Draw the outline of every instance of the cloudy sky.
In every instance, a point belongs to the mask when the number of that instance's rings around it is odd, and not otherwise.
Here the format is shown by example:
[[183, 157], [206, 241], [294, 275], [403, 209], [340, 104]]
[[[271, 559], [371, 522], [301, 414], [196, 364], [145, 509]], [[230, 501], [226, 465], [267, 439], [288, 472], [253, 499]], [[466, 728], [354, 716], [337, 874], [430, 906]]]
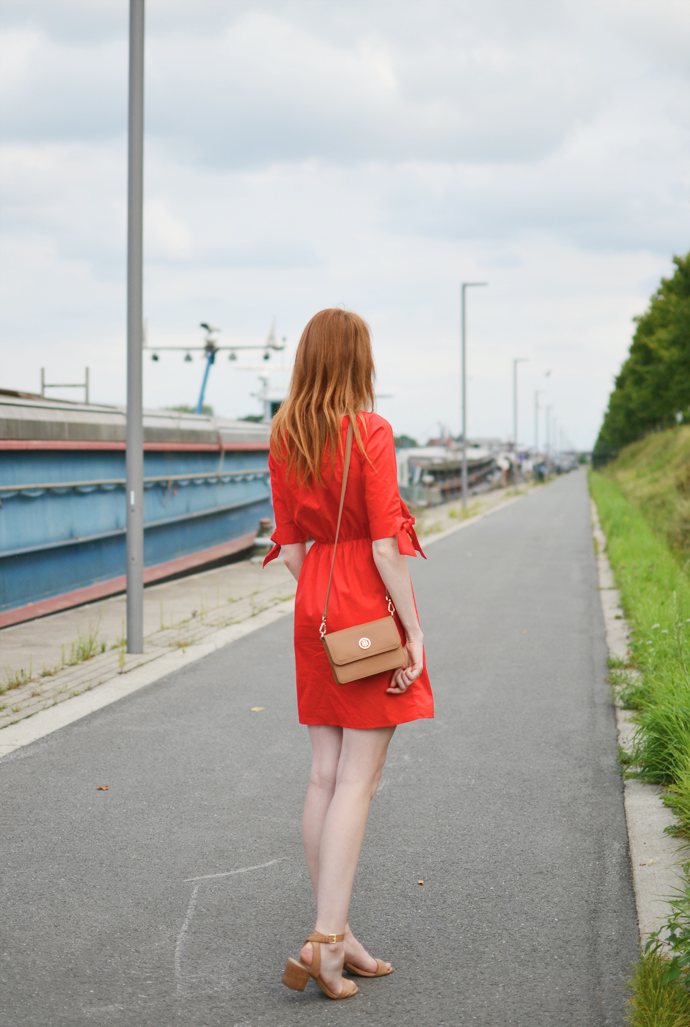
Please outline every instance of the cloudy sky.
[[[284, 368], [308, 318], [324, 306], [343, 305], [362, 314], [372, 326], [378, 370], [379, 410], [397, 429], [425, 439], [442, 424], [459, 431], [459, 282], [488, 281], [468, 294], [469, 433], [508, 436], [512, 430], [512, 361], [520, 359], [520, 439], [533, 442], [535, 390], [576, 446], [592, 446], [614, 377], [629, 347], [633, 316], [643, 311], [673, 255], [690, 249], [688, 84], [689, 4], [683, 0], [147, 0], [145, 306], [149, 345], [200, 343], [203, 319], [220, 325], [224, 343], [262, 343], [273, 319], [289, 348], [270, 362]], [[2, 384], [38, 392], [42, 365], [51, 381], [77, 381], [90, 366], [93, 399], [122, 404], [125, 396], [125, 238], [128, 3], [124, 0], [0, 0], [2, 128]], [[158, 363], [145, 362], [145, 405], [153, 407], [196, 401], [203, 367], [164, 353]], [[242, 370], [223, 355], [213, 370], [207, 396], [218, 413], [234, 416], [256, 411], [257, 370]], [[271, 383], [278, 387], [288, 372], [277, 369]]]

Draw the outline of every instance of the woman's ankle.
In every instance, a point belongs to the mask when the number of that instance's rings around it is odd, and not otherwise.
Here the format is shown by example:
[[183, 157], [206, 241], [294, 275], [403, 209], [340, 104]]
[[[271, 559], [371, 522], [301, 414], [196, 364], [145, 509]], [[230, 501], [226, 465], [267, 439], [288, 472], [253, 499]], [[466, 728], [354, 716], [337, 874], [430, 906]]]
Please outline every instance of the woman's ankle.
[[[326, 929], [323, 929], [318, 918], [314, 930], [314, 932], [330, 939], [335, 938], [342, 939], [346, 934], [346, 927], [340, 927], [335, 931], [331, 922], [326, 923]], [[334, 944], [342, 944], [342, 941], [339, 941]], [[321, 944], [328, 944], [324, 942]]]

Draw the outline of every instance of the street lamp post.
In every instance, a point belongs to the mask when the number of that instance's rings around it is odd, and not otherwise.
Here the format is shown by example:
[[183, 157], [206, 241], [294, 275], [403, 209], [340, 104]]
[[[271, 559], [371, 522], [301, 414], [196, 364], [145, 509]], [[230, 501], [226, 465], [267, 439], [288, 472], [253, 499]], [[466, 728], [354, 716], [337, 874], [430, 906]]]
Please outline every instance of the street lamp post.
[[514, 457], [515, 461], [514, 474], [514, 490], [516, 495], [518, 490], [518, 404], [517, 381], [517, 367], [520, 362], [527, 362], [529, 358], [515, 358], [513, 362], [513, 390], [514, 424]]
[[550, 429], [551, 419], [551, 410], [553, 409], [553, 405], [547, 405], [545, 409], [546, 413], [546, 445], [547, 467], [547, 474], [548, 472], [548, 466], [551, 456], [551, 433]]
[[534, 399], [535, 401], [535, 422], [534, 435], [535, 457], [537, 472], [535, 476], [535, 481], [539, 481], [539, 413], [540, 409], [539, 404], [539, 396], [546, 390], [536, 390]]
[[143, 245], [143, 103], [144, 81], [144, 0], [130, 0], [129, 53], [128, 178], [127, 305], [127, 405], [126, 428], [126, 499], [127, 507], [126, 528], [127, 652], [136, 654], [143, 653], [143, 571], [144, 567], [143, 522], [143, 406], [142, 381], [143, 316], [142, 295]]
[[481, 287], [489, 284], [484, 282], [468, 282], [461, 285], [461, 388], [462, 412], [462, 509], [466, 511], [467, 503], [468, 480], [467, 467], [467, 413], [466, 390], [466, 288], [471, 287]]

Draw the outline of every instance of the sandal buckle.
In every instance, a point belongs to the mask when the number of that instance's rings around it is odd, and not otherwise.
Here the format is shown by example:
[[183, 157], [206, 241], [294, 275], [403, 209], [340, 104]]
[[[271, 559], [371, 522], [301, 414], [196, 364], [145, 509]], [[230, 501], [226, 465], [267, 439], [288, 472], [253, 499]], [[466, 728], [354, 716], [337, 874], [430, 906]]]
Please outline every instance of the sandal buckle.
[[328, 944], [332, 944], [333, 945], [337, 943], [337, 935], [335, 934], [330, 934], [327, 936], [328, 940]]

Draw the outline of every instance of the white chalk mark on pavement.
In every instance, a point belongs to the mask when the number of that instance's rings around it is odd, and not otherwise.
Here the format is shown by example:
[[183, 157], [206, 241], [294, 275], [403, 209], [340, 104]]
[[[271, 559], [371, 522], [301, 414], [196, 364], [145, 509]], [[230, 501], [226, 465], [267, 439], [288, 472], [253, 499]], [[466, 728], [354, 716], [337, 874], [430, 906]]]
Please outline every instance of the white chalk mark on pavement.
[[178, 995], [180, 994], [182, 987], [181, 965], [183, 948], [186, 934], [195, 910], [197, 895], [200, 886], [198, 883], [192, 891], [185, 918], [177, 938], [174, 956], [174, 969], [176, 981], [176, 986]]
[[[174, 956], [174, 970], [176, 981], [176, 989], [179, 997], [183, 987], [182, 976], [182, 956], [185, 938], [195, 910], [200, 883], [196, 883], [189, 901], [185, 918], [177, 937]], [[185, 879], [183, 883], [191, 883], [226, 877], [272, 866], [276, 864], [285, 857], [280, 857], [265, 863], [244, 868], [240, 868], [230, 871], [206, 875], [189, 879]]]
[[184, 879], [184, 883], [188, 883], [225, 877], [271, 866], [277, 863], [280, 859], [274, 859], [266, 863], [230, 871], [200, 876], [188, 879]]

